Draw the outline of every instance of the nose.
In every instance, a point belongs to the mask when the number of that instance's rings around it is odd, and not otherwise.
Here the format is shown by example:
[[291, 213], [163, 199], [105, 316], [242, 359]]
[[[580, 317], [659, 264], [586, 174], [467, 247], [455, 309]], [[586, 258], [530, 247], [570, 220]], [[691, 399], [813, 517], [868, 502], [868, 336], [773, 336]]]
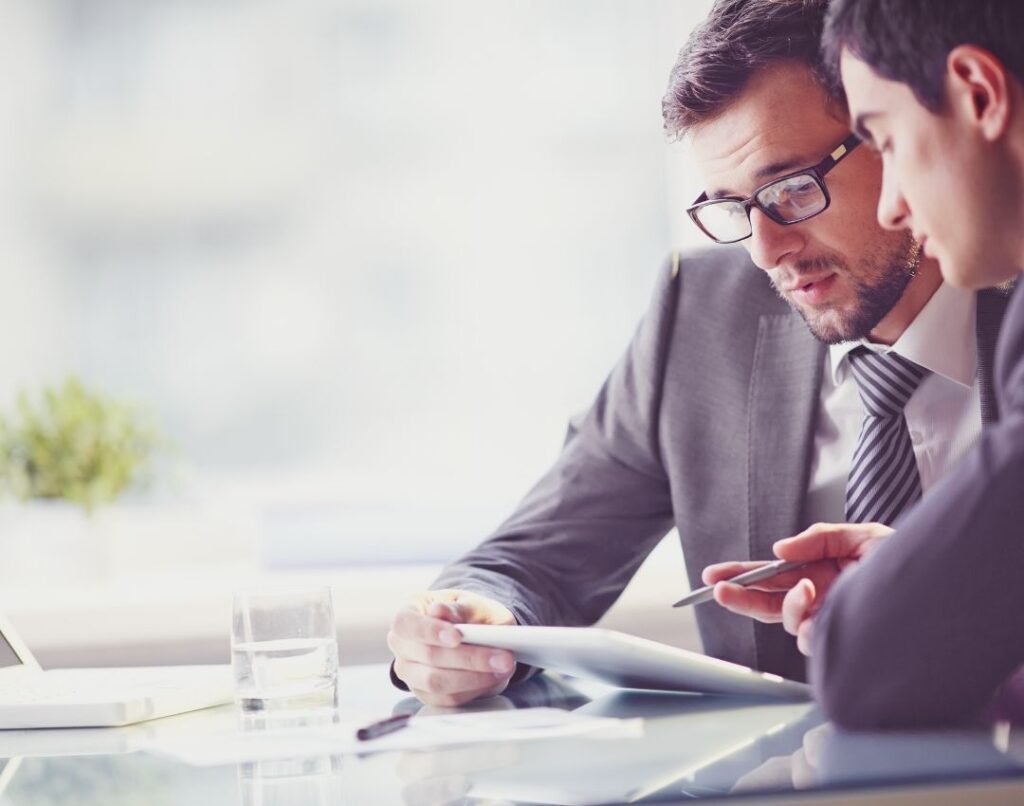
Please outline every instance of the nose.
[[883, 169], [881, 189], [876, 213], [879, 224], [886, 229], [897, 230], [909, 227], [909, 208], [890, 169]]
[[787, 256], [800, 252], [805, 247], [806, 239], [801, 230], [802, 224], [783, 225], [773, 221], [757, 208], [751, 210], [750, 217], [752, 236], [744, 242], [755, 265], [764, 270], [770, 270], [780, 265]]

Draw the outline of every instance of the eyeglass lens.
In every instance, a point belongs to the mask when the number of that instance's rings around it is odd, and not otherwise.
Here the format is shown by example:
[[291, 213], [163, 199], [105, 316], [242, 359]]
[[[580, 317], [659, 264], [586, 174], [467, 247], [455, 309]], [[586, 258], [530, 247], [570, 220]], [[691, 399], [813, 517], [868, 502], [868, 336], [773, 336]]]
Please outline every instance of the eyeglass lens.
[[722, 241], [729, 241], [742, 239], [751, 233], [750, 222], [746, 211], [742, 203], [731, 200], [725, 200], [700, 207], [696, 214], [702, 226], [712, 237]]
[[[778, 220], [789, 223], [801, 220], [821, 212], [827, 205], [827, 199], [821, 187], [811, 174], [801, 174], [782, 179], [763, 188], [755, 197], [756, 202]], [[726, 241], [741, 240], [751, 234], [751, 227], [747, 210], [742, 203], [734, 200], [722, 200], [699, 208], [695, 213], [704, 229], [717, 240]]]
[[783, 221], [792, 222], [821, 211], [825, 208], [827, 200], [820, 186], [811, 175], [802, 174], [783, 179], [764, 188], [757, 195], [756, 199], [762, 207], [766, 208]]

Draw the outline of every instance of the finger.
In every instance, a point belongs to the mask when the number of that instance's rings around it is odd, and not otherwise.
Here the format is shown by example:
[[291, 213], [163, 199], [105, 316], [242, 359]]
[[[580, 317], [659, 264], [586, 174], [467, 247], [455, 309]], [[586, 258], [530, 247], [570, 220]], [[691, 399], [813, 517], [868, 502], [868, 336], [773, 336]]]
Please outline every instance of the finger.
[[742, 585], [745, 589], [767, 591], [787, 591], [793, 588], [803, 579], [807, 578], [824, 588], [829, 586], [840, 572], [836, 566], [836, 562], [832, 560], [811, 563], [790, 571], [783, 572], [774, 576], [746, 585]]
[[714, 589], [714, 597], [716, 602], [733, 612], [750, 617], [765, 623], [776, 623], [780, 621], [782, 604], [785, 594], [781, 593], [753, 590], [726, 582], [719, 582]]
[[507, 606], [496, 600], [466, 591], [454, 589], [442, 589], [442, 590], [429, 592], [424, 600], [424, 613], [433, 604], [441, 605], [439, 609], [428, 612], [437, 617], [457, 623], [504, 624], [511, 625], [517, 623], [517, 619]]
[[781, 559], [789, 561], [808, 562], [837, 558], [860, 557], [866, 547], [892, 532], [890, 528], [882, 524], [871, 523], [863, 524], [827, 524], [817, 523], [798, 535], [777, 541], [773, 546], [774, 553]]
[[702, 570], [702, 580], [705, 585], [713, 585], [718, 582], [729, 579], [743, 573], [763, 567], [768, 564], [768, 561], [732, 561], [709, 565]]
[[465, 670], [489, 673], [511, 673], [515, 667], [515, 658], [511, 651], [465, 645], [453, 648], [431, 645], [418, 640], [406, 638], [392, 631], [387, 634], [387, 643], [395, 657], [442, 669]]
[[[835, 560], [831, 559], [807, 564], [800, 568], [780, 573], [762, 580], [742, 586], [750, 590], [773, 591], [786, 591], [792, 588], [803, 578], [810, 578], [823, 586], [828, 586], [840, 571]], [[706, 567], [702, 575], [705, 584], [712, 585], [722, 581], [727, 581], [742, 573], [766, 566], [767, 562], [741, 562], [737, 561], [711, 565]]]
[[811, 562], [851, 556], [855, 553], [859, 545], [859, 532], [853, 531], [858, 527], [844, 524], [816, 524], [798, 535], [778, 541], [773, 545], [773, 552], [780, 558], [788, 561]]
[[[491, 673], [452, 669], [441, 669], [401, 658], [395, 660], [395, 674], [408, 685], [411, 690], [426, 692], [432, 695], [472, 695], [461, 702], [499, 688], [503, 691], [512, 673]], [[451, 704], [433, 700], [431, 704]]]
[[455, 647], [460, 645], [462, 636], [458, 631], [449, 621], [423, 614], [413, 607], [409, 607], [399, 612], [394, 619], [392, 630], [395, 634], [409, 640], [417, 641], [437, 646]]
[[782, 605], [782, 620], [784, 628], [787, 632], [795, 636], [801, 623], [811, 615], [811, 611], [815, 601], [816, 591], [814, 584], [810, 579], [802, 579], [796, 586], [785, 595]]
[[812, 643], [814, 619], [810, 618], [802, 622], [797, 631], [797, 645], [800, 652], [805, 656], [810, 657], [812, 653]]
[[464, 623], [469, 620], [467, 610], [469, 609], [457, 602], [430, 602], [426, 608], [426, 615], [435, 618], [454, 623]]

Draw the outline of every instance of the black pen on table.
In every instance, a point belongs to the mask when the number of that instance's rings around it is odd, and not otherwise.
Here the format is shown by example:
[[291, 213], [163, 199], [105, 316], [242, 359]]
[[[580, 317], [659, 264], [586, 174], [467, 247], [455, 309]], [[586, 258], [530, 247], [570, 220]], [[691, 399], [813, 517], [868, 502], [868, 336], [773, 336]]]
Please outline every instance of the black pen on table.
[[[789, 562], [782, 560], [777, 560], [755, 569], [721, 581], [746, 586], [807, 565], [807, 562]], [[672, 607], [680, 607], [710, 601], [714, 598], [714, 584], [697, 589], [675, 603]]]
[[363, 741], [374, 739], [394, 732], [406, 726], [414, 714], [410, 713], [406, 713], [384, 719], [370, 724], [361, 728], [356, 731], [356, 736], [358, 740]]

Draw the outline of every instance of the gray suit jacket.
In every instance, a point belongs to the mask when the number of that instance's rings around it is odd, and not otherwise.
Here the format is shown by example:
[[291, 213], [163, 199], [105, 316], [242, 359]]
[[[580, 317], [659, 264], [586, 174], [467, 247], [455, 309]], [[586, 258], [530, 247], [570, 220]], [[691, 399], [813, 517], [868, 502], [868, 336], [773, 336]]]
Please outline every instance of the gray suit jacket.
[[[675, 525], [678, 529], [692, 586], [699, 586], [702, 568], [719, 561], [771, 558], [773, 542], [809, 526], [803, 511], [812, 459], [813, 437], [826, 349], [778, 296], [741, 248], [717, 247], [670, 260], [660, 275], [649, 312], [587, 413], [572, 425], [559, 459], [491, 538], [447, 568], [432, 587], [470, 589], [505, 603], [523, 625], [585, 625], [595, 623], [615, 601], [651, 549]], [[697, 609], [699, 628], [707, 654], [796, 679], [805, 679], [805, 661], [779, 625], [764, 625], [712, 605]], [[993, 321], [1002, 315], [979, 304], [979, 354], [985, 419], [993, 419], [990, 358], [995, 339]]]
[[997, 350], [997, 392], [1002, 414], [999, 422], [986, 428], [978, 445], [956, 469], [896, 525], [897, 531], [853, 571], [847, 572], [829, 594], [814, 626], [812, 669], [816, 690], [831, 718], [849, 728], [901, 727], [954, 723], [977, 718], [1009, 675], [1024, 663], [1024, 349], [1024, 289], [1016, 289]]

